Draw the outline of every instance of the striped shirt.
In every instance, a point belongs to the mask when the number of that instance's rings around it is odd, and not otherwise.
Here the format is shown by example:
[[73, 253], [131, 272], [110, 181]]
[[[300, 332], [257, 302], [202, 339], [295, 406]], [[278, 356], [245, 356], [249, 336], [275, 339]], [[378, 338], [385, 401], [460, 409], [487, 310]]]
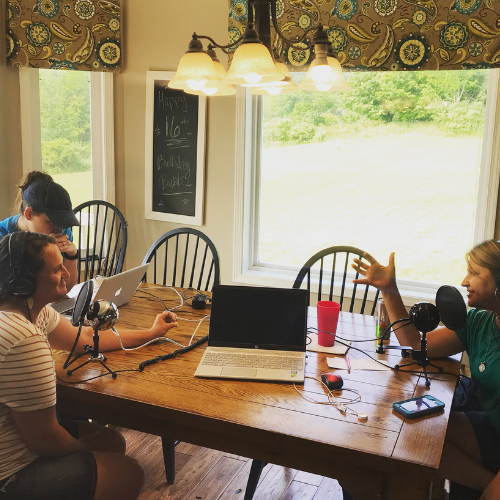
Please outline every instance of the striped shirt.
[[34, 325], [20, 314], [12, 311], [0, 311], [0, 480], [8, 477], [34, 460], [39, 456], [27, 448], [18, 432], [11, 415], [11, 409], [17, 411], [33, 411], [48, 408], [56, 404], [55, 368], [47, 336], [58, 325], [60, 315], [49, 306], [45, 306], [39, 314]]

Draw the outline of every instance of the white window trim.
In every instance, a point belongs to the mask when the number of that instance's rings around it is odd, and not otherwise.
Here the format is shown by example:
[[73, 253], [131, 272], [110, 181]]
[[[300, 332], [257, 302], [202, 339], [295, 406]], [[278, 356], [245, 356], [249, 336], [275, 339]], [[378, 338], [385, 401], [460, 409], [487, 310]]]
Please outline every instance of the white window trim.
[[[115, 198], [114, 138], [113, 91], [113, 73], [91, 72], [90, 77], [91, 142], [93, 198], [103, 200], [114, 204]], [[23, 164], [23, 173], [42, 169], [39, 85], [39, 70], [34, 68], [19, 68], [21, 120], [21, 129]]]
[[[258, 193], [255, 189], [258, 179], [258, 169], [254, 168], [261, 155], [260, 130], [255, 126], [262, 109], [257, 96], [253, 96], [240, 86], [237, 93], [236, 108], [235, 204], [235, 213], [233, 267], [232, 280], [236, 283], [265, 286], [291, 287], [300, 268], [289, 266], [278, 267], [264, 264], [254, 265], [257, 249], [258, 220], [255, 208], [258, 200]], [[480, 172], [477, 189], [488, 196], [477, 196], [475, 224], [473, 231], [473, 245], [494, 236], [500, 174], [500, 70], [490, 70], [488, 89], [488, 104], [486, 109]], [[420, 283], [408, 280], [397, 280], [405, 305], [410, 306], [420, 300], [434, 300], [439, 285]], [[373, 299], [374, 293], [367, 298]]]

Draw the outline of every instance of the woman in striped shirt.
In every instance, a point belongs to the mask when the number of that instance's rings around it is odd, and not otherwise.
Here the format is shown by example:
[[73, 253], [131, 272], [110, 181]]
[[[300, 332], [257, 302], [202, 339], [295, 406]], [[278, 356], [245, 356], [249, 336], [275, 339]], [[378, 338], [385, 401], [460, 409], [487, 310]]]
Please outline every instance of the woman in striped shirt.
[[[76, 328], [47, 304], [67, 295], [66, 279], [70, 276], [63, 264], [63, 258], [53, 238], [39, 233], [15, 232], [0, 240], [0, 500], [60, 499], [83, 500], [137, 499], [143, 483], [143, 471], [138, 463], [125, 455], [125, 443], [122, 435], [111, 429], [84, 421], [59, 422], [56, 415], [56, 385], [54, 364], [50, 348], [70, 350], [76, 336]], [[133, 347], [163, 335], [176, 324], [176, 316], [170, 312], [164, 312], [156, 317], [151, 329], [138, 331], [119, 331], [124, 347]], [[106, 351], [120, 348], [119, 341], [111, 331], [102, 331], [100, 337], [100, 350]], [[76, 349], [82, 353], [84, 344], [92, 344], [92, 329], [83, 327]]]

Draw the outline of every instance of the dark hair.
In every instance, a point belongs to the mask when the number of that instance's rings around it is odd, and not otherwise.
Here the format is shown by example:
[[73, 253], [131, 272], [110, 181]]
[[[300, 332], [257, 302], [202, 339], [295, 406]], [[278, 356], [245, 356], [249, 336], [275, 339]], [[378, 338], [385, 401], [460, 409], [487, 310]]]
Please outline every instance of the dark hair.
[[[24, 212], [28, 205], [24, 202], [23, 197], [23, 193], [26, 188], [35, 182], [40, 181], [53, 181], [53, 177], [48, 174], [41, 171], [31, 171], [23, 177], [18, 185], [19, 189], [14, 204], [14, 210], [15, 214]], [[35, 214], [39, 215], [39, 212], [34, 211]]]
[[[55, 244], [56, 240], [52, 237], [45, 234], [30, 232], [26, 236], [22, 262], [25, 269], [35, 275], [45, 266], [44, 256], [44, 249], [50, 244]], [[10, 263], [9, 250], [9, 234], [0, 240], [0, 303], [4, 302], [10, 295], [6, 292], [8, 283], [11, 278], [12, 271]]]

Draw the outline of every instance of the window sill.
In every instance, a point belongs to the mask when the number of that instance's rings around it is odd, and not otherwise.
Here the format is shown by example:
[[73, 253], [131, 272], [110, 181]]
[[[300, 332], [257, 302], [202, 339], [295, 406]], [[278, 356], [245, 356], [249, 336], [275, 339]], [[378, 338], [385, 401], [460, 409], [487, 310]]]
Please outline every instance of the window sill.
[[[297, 269], [277, 268], [273, 268], [261, 266], [253, 266], [253, 267], [233, 277], [233, 282], [239, 284], [287, 288], [291, 288], [295, 280], [298, 270]], [[441, 285], [427, 284], [419, 284], [415, 281], [398, 281], [398, 286], [405, 306], [410, 307], [418, 302], [435, 302], [436, 292]], [[346, 295], [350, 297], [353, 284], [349, 282], [345, 284], [347, 286]], [[373, 300], [375, 293], [372, 293], [367, 295], [369, 300]], [[465, 299], [465, 294], [460, 291]]]

